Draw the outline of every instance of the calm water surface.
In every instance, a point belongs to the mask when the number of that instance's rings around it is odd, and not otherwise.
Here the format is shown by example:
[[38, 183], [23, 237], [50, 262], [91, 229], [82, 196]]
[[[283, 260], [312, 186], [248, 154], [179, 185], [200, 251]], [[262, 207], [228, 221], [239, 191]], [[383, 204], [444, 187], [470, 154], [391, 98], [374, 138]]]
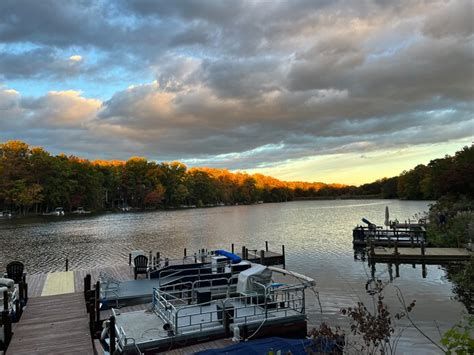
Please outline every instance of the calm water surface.
[[[11, 260], [22, 260], [30, 273], [63, 270], [65, 257], [69, 257], [70, 269], [127, 263], [129, 251], [135, 249], [159, 251], [170, 258], [182, 257], [183, 248], [192, 251], [202, 248], [229, 248], [234, 242], [238, 251], [243, 244], [251, 249], [263, 249], [267, 239], [270, 243], [270, 250], [279, 251], [283, 243], [286, 247], [287, 268], [316, 278], [323, 314], [314, 296], [308, 297], [308, 312], [310, 321], [315, 324], [326, 321], [333, 325], [347, 326], [347, 319], [341, 316], [339, 311], [341, 307], [353, 305], [360, 300], [372, 305], [370, 297], [366, 294], [365, 285], [370, 276], [370, 269], [365, 262], [355, 260], [352, 245], [352, 228], [364, 217], [377, 224], [383, 225], [385, 206], [389, 206], [391, 218], [401, 220], [410, 218], [427, 210], [428, 202], [388, 200], [337, 200], [333, 201], [306, 201], [275, 204], [121, 214], [110, 214], [67, 217], [41, 217], [29, 219], [0, 220], [0, 270]], [[400, 277], [391, 281], [388, 264], [377, 264], [375, 277], [388, 283], [386, 290], [386, 300], [394, 314], [401, 308], [395, 288], [401, 288], [406, 301], [417, 300], [417, 304], [412, 314], [413, 319], [431, 337], [439, 339], [439, 331], [443, 332], [459, 320], [465, 312], [464, 306], [455, 300], [451, 284], [440, 266], [427, 266], [427, 276], [423, 279], [421, 266], [400, 265]], [[401, 353], [436, 353], [436, 349], [430, 346], [427, 340], [410, 328], [403, 332], [399, 347]]]

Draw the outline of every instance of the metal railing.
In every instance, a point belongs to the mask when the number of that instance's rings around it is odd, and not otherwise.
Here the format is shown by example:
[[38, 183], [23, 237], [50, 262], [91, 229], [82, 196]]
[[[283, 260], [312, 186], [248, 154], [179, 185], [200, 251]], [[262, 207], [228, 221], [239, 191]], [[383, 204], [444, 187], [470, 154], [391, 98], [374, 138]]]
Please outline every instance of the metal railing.
[[247, 323], [257, 320], [262, 320], [272, 317], [286, 317], [290, 315], [301, 314], [305, 314], [305, 295], [304, 291], [306, 287], [303, 285], [292, 285], [275, 288], [271, 285], [266, 286], [262, 285], [263, 289], [262, 293], [255, 293], [251, 295], [244, 295], [228, 298], [221, 300], [213, 300], [197, 305], [175, 306], [176, 301], [184, 300], [164, 291], [157, 289], [153, 289], [153, 307], [154, 311], [164, 322], [168, 323], [173, 330], [174, 334], [178, 334], [186, 331], [201, 331], [205, 328], [218, 327], [225, 327], [221, 323], [227, 310], [232, 309], [234, 313], [228, 316], [237, 323]]

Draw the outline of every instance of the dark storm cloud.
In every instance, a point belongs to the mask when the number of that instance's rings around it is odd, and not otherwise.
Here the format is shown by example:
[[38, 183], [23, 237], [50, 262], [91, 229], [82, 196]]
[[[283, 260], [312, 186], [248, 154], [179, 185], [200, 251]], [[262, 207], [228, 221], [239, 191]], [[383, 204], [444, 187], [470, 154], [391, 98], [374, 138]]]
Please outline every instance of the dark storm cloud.
[[[0, 1], [0, 41], [3, 45], [0, 60], [0, 118], [2, 125], [1, 139], [13, 137], [40, 142], [54, 142], [54, 149], [64, 148], [87, 156], [106, 155], [117, 159], [139, 154], [158, 159], [187, 159], [217, 166], [249, 168], [317, 155], [396, 148], [419, 144], [433, 144], [473, 136], [474, 59], [472, 5], [470, 1], [363, 1], [355, 3], [344, 1], [147, 1], [74, 1]], [[76, 89], [82, 88], [74, 79], [79, 77], [98, 86], [117, 83], [110, 98], [102, 102], [76, 91], [49, 92], [37, 98], [10, 90], [9, 80], [63, 80]], [[148, 82], [132, 79], [146, 75]]]

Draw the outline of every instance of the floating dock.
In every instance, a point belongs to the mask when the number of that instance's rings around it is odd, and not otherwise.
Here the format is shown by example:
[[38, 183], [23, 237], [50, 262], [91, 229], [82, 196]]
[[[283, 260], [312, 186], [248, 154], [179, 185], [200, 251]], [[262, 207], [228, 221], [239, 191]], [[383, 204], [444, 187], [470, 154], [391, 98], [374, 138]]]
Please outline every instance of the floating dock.
[[464, 248], [424, 248], [423, 246], [419, 248], [407, 248], [403, 247], [399, 248], [393, 248], [383, 247], [371, 248], [368, 253], [369, 261], [374, 262], [406, 263], [414, 264], [418, 263], [423, 264], [442, 264], [454, 262], [460, 262], [467, 261], [471, 258], [472, 252]]

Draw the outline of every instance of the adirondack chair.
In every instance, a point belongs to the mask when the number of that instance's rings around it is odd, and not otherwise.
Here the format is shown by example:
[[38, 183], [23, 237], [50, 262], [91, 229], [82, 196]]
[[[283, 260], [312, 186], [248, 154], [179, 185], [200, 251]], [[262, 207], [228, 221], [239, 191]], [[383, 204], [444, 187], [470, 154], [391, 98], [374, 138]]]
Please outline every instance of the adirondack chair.
[[137, 279], [137, 275], [140, 274], [144, 274], [148, 275], [149, 268], [148, 267], [148, 258], [143, 255], [139, 255], [134, 258], [134, 273], [135, 279]]
[[6, 267], [7, 272], [6, 273], [7, 277], [11, 279], [16, 283], [18, 283], [22, 282], [23, 278], [24, 264], [18, 261], [14, 261], [9, 263]]

